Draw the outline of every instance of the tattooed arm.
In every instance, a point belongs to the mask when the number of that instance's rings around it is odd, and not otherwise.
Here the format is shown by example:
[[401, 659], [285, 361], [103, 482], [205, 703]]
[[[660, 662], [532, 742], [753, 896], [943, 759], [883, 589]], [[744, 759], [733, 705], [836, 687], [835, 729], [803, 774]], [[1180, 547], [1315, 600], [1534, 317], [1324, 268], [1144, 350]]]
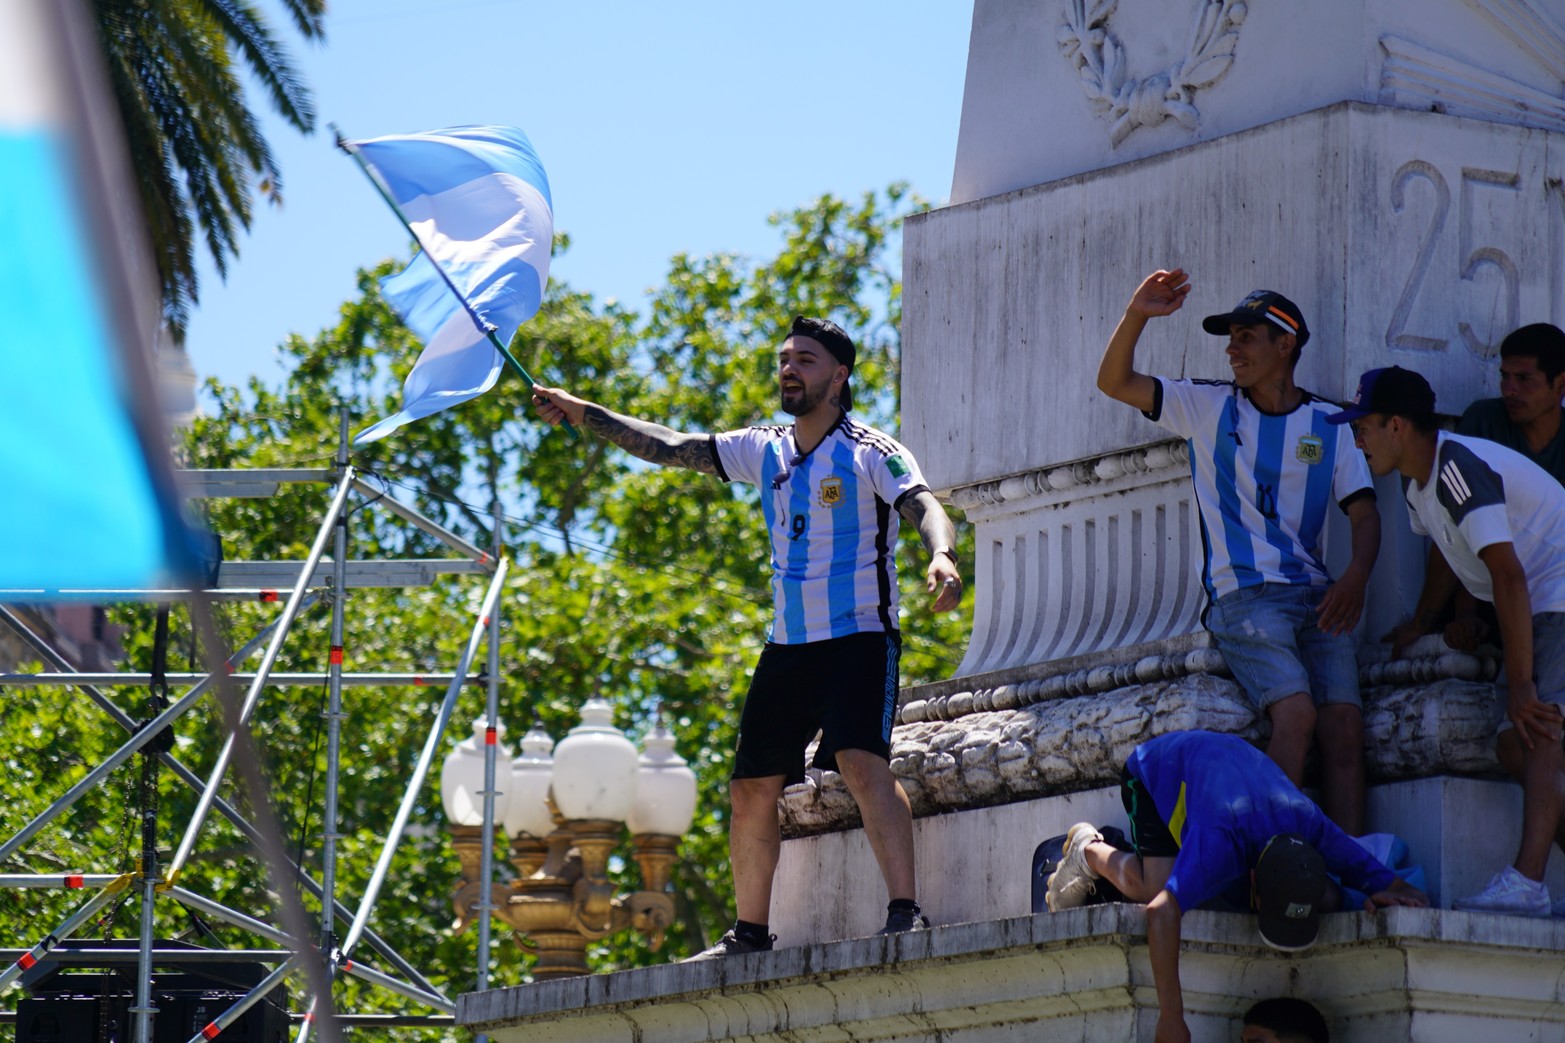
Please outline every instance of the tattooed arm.
[[532, 399], [540, 418], [555, 426], [565, 419], [616, 445], [637, 457], [658, 465], [685, 468], [706, 474], [717, 474], [717, 466], [710, 436], [703, 434], [683, 434], [661, 425], [621, 415], [557, 389], [534, 386]]
[[931, 492], [924, 489], [906, 496], [899, 509], [901, 516], [917, 529], [926, 551], [930, 553], [931, 560], [926, 573], [926, 591], [937, 596], [932, 607], [934, 611], [943, 611], [955, 608], [960, 600], [962, 585], [955, 556], [955, 528], [941, 505]]

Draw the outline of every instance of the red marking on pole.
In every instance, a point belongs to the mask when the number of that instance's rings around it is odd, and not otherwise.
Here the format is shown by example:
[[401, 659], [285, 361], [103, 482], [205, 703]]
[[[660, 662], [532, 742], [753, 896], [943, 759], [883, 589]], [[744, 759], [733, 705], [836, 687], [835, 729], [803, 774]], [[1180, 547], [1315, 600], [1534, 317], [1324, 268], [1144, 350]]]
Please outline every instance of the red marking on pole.
[[481, 553], [479, 557], [475, 561], [482, 565], [488, 564], [492, 559], [488, 553]]
[[416, 686], [424, 686], [428, 683], [422, 676], [415, 676], [412, 683]]
[[493, 746], [497, 744], [497, 729], [494, 727], [487, 727], [485, 734], [485, 744], [489, 746]]
[[222, 1031], [221, 1027], [215, 1022], [213, 1022], [204, 1027], [201, 1034], [208, 1039], [215, 1039]]
[[225, 662], [224, 666], [226, 674], [232, 675], [236, 669], [235, 664], [231, 662]]
[[344, 959], [342, 966], [345, 972], [353, 970], [353, 961]]
[[487, 627], [490, 622], [490, 617], [486, 614], [481, 621], [481, 625]]
[[84, 887], [83, 875], [65, 875], [65, 886], [68, 888], [80, 888]]
[[259, 595], [260, 602], [275, 602], [278, 598], [278, 593], [274, 590], [262, 590]]
[[306, 1013], [303, 1020], [305, 1024], [311, 1024], [315, 1019], [315, 1012], [312, 1010]]
[[344, 653], [343, 646], [330, 646], [329, 662], [334, 665], [341, 665], [344, 661]]
[[37, 959], [30, 953], [24, 953], [16, 964], [24, 971], [29, 969], [37, 963]]

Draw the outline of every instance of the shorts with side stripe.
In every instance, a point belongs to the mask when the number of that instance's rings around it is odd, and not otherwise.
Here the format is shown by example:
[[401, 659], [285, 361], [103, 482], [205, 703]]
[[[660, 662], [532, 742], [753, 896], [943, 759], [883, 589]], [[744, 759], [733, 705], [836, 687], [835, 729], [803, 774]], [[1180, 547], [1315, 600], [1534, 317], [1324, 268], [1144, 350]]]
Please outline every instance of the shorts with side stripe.
[[1179, 845], [1156, 808], [1150, 794], [1140, 780], [1133, 775], [1127, 766], [1121, 773], [1121, 790], [1122, 802], [1129, 817], [1131, 830], [1130, 839], [1138, 855], [1144, 857], [1175, 857], [1179, 851]]
[[899, 687], [900, 634], [894, 632], [869, 632], [802, 644], [766, 644], [752, 676], [741, 717], [733, 778], [785, 777], [788, 784], [804, 781], [804, 752], [818, 731], [822, 734], [812, 765], [823, 770], [837, 770], [836, 752], [859, 748], [889, 761], [891, 731]]

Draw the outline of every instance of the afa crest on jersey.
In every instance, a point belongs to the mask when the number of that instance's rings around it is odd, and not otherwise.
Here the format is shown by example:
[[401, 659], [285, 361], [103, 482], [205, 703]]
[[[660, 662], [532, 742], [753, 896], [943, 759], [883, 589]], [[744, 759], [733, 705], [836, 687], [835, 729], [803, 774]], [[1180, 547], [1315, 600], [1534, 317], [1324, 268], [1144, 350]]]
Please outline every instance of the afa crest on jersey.
[[1324, 444], [1321, 438], [1313, 434], [1301, 435], [1296, 445], [1296, 459], [1302, 463], [1314, 465], [1321, 462], [1324, 458]]
[[824, 478], [817, 487], [819, 505], [828, 508], [836, 507], [842, 500], [842, 482], [840, 478], [834, 475]]

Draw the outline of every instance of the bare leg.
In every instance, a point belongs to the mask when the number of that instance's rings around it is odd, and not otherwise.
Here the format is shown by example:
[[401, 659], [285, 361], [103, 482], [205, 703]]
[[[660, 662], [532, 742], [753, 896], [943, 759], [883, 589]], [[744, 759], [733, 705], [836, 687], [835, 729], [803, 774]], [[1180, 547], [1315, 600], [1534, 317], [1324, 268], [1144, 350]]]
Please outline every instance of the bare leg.
[[780, 855], [780, 833], [777, 804], [784, 788], [785, 778], [780, 776], [734, 779], [729, 783], [732, 808], [729, 843], [738, 919], [761, 924], [768, 923], [773, 879]]
[[1143, 903], [1150, 902], [1164, 887], [1172, 870], [1174, 859], [1170, 857], [1142, 857], [1136, 854], [1119, 850], [1103, 841], [1088, 844], [1084, 853], [1088, 868], [1112, 884], [1131, 901]]
[[1295, 786], [1301, 786], [1306, 756], [1315, 731], [1317, 715], [1312, 698], [1307, 693], [1296, 693], [1273, 702], [1267, 709], [1272, 725], [1272, 734], [1267, 750], [1268, 756], [1279, 765]]
[[916, 899], [916, 885], [912, 831], [912, 819], [909, 799], [884, 759], [868, 751], [851, 749], [838, 751], [836, 757], [843, 778], [860, 809], [869, 842], [885, 881], [890, 899]]
[[1330, 819], [1351, 836], [1361, 836], [1365, 827], [1365, 770], [1363, 744], [1363, 717], [1360, 707], [1349, 704], [1327, 704], [1319, 707], [1315, 732], [1319, 742], [1322, 760], [1322, 784], [1323, 808]]
[[1519, 873], [1534, 881], [1542, 881], [1551, 846], [1560, 835], [1562, 812], [1565, 806], [1562, 790], [1565, 786], [1565, 752], [1559, 742], [1537, 737], [1533, 750], [1527, 750], [1516, 732], [1512, 729], [1501, 733], [1497, 742], [1497, 752], [1504, 764], [1520, 762], [1522, 768], [1523, 804], [1522, 840], [1514, 865]]
[[[1515, 781], [1525, 786], [1526, 778], [1525, 747], [1515, 736], [1511, 729], [1500, 734], [1496, 747], [1497, 756], [1502, 766]], [[1554, 844], [1565, 852], [1565, 814], [1554, 832]], [[1565, 776], [1558, 781], [1561, 791], [1561, 801], [1565, 803]], [[1508, 741], [1506, 735], [1511, 737]]]

